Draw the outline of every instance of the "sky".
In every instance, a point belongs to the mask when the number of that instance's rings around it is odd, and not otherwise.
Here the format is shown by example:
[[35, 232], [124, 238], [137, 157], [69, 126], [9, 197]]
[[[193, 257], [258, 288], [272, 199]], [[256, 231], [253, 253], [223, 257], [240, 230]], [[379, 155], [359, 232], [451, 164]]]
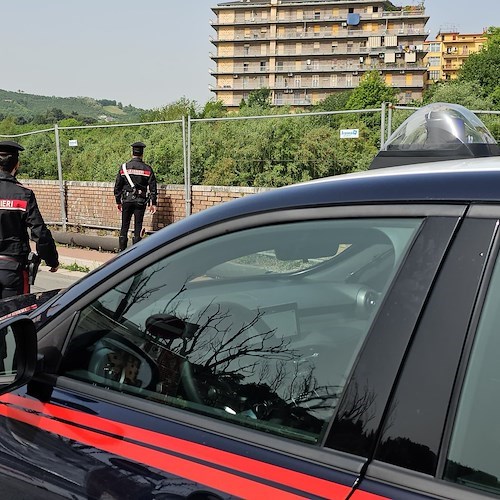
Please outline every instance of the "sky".
[[[211, 9], [218, 2], [204, 0], [0, 0], [2, 19], [0, 54], [2, 61], [0, 89], [57, 97], [91, 97], [97, 99], [109, 99], [143, 109], [161, 108], [184, 97], [203, 105], [215, 95], [209, 91], [209, 85], [216, 83], [209, 71], [214, 65], [209, 55], [216, 50], [209, 37], [216, 35], [209, 21], [216, 18]], [[464, 33], [480, 32], [487, 26], [500, 26], [500, 0], [425, 0], [426, 13], [431, 17], [427, 25], [432, 39], [440, 29], [455, 28]], [[417, 0], [393, 1], [397, 5], [415, 5]]]

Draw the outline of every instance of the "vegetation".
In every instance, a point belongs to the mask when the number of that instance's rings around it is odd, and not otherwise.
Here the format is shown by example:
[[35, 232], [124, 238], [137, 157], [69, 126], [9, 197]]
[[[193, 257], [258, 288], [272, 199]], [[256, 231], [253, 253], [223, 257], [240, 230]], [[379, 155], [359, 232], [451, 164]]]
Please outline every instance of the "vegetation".
[[[314, 112], [345, 111], [335, 115], [302, 116], [300, 111], [270, 105], [270, 90], [265, 88], [250, 93], [249, 97], [231, 117], [249, 117], [245, 120], [207, 120], [191, 123], [191, 184], [259, 186], [279, 186], [321, 177], [366, 169], [379, 148], [381, 113], [349, 113], [349, 110], [380, 108], [383, 101], [395, 103], [398, 90], [387, 86], [377, 71], [367, 73], [358, 87], [350, 91], [335, 93], [313, 107]], [[185, 117], [210, 119], [227, 117], [228, 113], [221, 102], [209, 101], [203, 106], [184, 97], [164, 107], [142, 112], [137, 122], [148, 123], [143, 125], [80, 129], [64, 129], [88, 123], [82, 108], [49, 108], [44, 111], [32, 101], [29, 109], [47, 125], [59, 124], [63, 179], [113, 182], [119, 165], [130, 156], [130, 143], [140, 140], [146, 143], [145, 160], [155, 167], [159, 183], [180, 184], [184, 182], [184, 149], [181, 119]], [[458, 80], [434, 84], [426, 93], [422, 101], [413, 104], [422, 105], [434, 102], [454, 102], [475, 110], [500, 110], [500, 88], [497, 76], [500, 72], [500, 29], [490, 28], [485, 48], [467, 60]], [[21, 176], [43, 179], [58, 179], [55, 134], [50, 131], [24, 136], [21, 141], [26, 150], [23, 154]], [[0, 135], [26, 134], [31, 131], [43, 129], [35, 118], [22, 124], [16, 114], [9, 114], [0, 121]], [[482, 115], [481, 119], [500, 142], [500, 117]], [[110, 108], [127, 112], [127, 108], [112, 100], [88, 101], [100, 111]], [[360, 139], [340, 139], [340, 129], [358, 128]], [[409, 111], [398, 111], [393, 114], [392, 130], [409, 115]], [[294, 113], [298, 116], [279, 117]]]
[[59, 266], [63, 269], [69, 270], [70, 271], [74, 271], [86, 273], [90, 272], [90, 268], [89, 267], [80, 265], [76, 262], [75, 262], [71, 264], [62, 264]]
[[68, 98], [41, 96], [29, 94], [22, 92], [13, 92], [0, 89], [0, 120], [10, 116], [18, 124], [54, 124], [66, 118], [74, 118], [83, 123], [93, 123], [106, 120], [112, 121], [131, 122], [138, 121], [143, 110], [129, 106], [124, 106], [114, 100], [97, 100], [85, 97], [74, 97]]

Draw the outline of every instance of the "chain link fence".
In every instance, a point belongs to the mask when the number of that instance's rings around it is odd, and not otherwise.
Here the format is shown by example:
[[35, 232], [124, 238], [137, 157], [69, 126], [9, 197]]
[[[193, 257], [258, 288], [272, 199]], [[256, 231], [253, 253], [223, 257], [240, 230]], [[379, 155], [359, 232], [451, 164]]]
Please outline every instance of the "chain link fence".
[[[160, 184], [176, 184], [184, 186], [185, 216], [192, 214], [191, 197], [192, 184], [230, 186], [276, 186], [358, 170], [364, 170], [389, 136], [417, 107], [388, 105], [384, 103], [380, 108], [334, 111], [246, 116], [229, 116], [218, 118], [199, 118], [183, 117], [179, 120], [134, 123], [73, 126], [59, 126], [0, 137], [17, 139], [25, 137], [23, 163], [33, 177], [58, 179], [61, 205], [61, 221], [64, 229], [67, 220], [64, 182], [70, 180], [89, 180], [113, 182], [119, 165], [123, 162], [131, 143], [140, 140], [150, 145], [146, 151], [146, 161], [154, 167]], [[500, 142], [500, 111], [473, 111], [480, 116], [496, 139]]]

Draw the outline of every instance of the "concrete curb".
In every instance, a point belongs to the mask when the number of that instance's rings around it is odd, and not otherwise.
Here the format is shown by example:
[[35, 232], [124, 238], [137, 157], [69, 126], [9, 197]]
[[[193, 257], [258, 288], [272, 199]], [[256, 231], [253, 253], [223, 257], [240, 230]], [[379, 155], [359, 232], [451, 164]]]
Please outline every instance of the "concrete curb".
[[[79, 278], [86, 276], [88, 274], [85, 272], [77, 271], [73, 271], [59, 267], [57, 274], [70, 276], [74, 277]], [[44, 265], [40, 265], [39, 271], [49, 272], [50, 267]]]

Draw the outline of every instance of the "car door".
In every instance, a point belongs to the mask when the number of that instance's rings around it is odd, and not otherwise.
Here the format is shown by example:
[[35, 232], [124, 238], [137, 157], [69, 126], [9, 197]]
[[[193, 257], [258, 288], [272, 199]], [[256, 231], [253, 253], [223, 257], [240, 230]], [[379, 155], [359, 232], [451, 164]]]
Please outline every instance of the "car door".
[[395, 491], [407, 490], [405, 498], [450, 498], [454, 499], [497, 498], [500, 493], [498, 463], [500, 450], [497, 430], [500, 407], [497, 393], [499, 376], [498, 295], [499, 286], [498, 253], [499, 244], [498, 229], [500, 212], [496, 206], [477, 206], [471, 208], [449, 252], [418, 325], [391, 402], [386, 412], [384, 423], [374, 446], [373, 461], [367, 468], [360, 485], [368, 490], [392, 497]]
[[[29, 492], [31, 497], [140, 498], [343, 498], [349, 495], [367, 461], [403, 358], [439, 267], [461, 220], [465, 207], [424, 205], [408, 207], [394, 205], [303, 209], [241, 218], [199, 230], [164, 245], [140, 259], [132, 260], [91, 287], [73, 288], [66, 304], [63, 296], [40, 313], [53, 317], [38, 331], [44, 370], [25, 388], [2, 397], [3, 408], [0, 429], [3, 452], [0, 468], [20, 492]], [[352, 497], [378, 498], [360, 487]]]

